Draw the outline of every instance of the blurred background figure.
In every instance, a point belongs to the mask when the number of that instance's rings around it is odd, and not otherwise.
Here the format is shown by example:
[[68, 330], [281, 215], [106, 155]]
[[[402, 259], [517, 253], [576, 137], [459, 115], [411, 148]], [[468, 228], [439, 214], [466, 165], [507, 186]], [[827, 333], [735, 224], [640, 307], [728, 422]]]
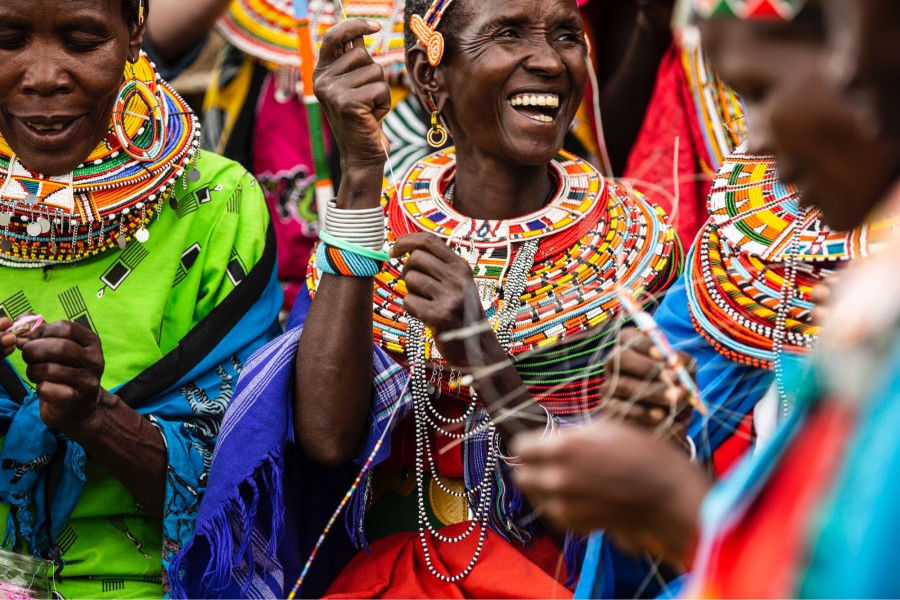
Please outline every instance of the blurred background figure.
[[[739, 597], [892, 597], [898, 594], [888, 558], [898, 529], [895, 507], [899, 449], [893, 430], [897, 402], [897, 309], [900, 291], [891, 275], [899, 255], [896, 237], [878, 256], [852, 264], [836, 286], [818, 351], [807, 368], [785, 364], [782, 377], [795, 396], [794, 411], [767, 448], [726, 478], [705, 502], [702, 533], [699, 526], [699, 508], [710, 482], [676, 452], [630, 428], [605, 420], [553, 442], [524, 441], [513, 449], [528, 456], [519, 470], [520, 483], [541, 506], [570, 526], [603, 526], [624, 546], [695, 567], [697, 573], [689, 589], [690, 596]], [[840, 230], [863, 225], [892, 229], [899, 205], [893, 183], [900, 130], [893, 109], [899, 91], [900, 55], [887, 44], [900, 31], [900, 12], [895, 3], [877, 0], [854, 3], [826, 2], [831, 49], [815, 57], [796, 53], [795, 43], [821, 30], [821, 1], [757, 3], [699, 3], [710, 20], [703, 25], [704, 43], [724, 79], [763, 103], [751, 126], [751, 134], [776, 153], [783, 175], [798, 183], [804, 195], [820, 209], [824, 220]], [[738, 42], [755, 28], [774, 34], [766, 50], [757, 54], [762, 61], [793, 63], [795, 76], [775, 86], [739, 57], [749, 54]], [[854, 136], [869, 143], [872, 164], [894, 166], [868, 177], [867, 165], [856, 164], [849, 147], [840, 161], [841, 137], [835, 135], [834, 125], [855, 125]], [[761, 6], [794, 17], [789, 35], [778, 36], [768, 22], [753, 24], [736, 20], [748, 6]], [[818, 92], [837, 89], [855, 108], [857, 119], [836, 119], [831, 100], [821, 101]], [[831, 194], [854, 177], [865, 179], [849, 194]], [[819, 128], [832, 131], [827, 138], [815, 136]], [[878, 111], [866, 100], [875, 98]]]

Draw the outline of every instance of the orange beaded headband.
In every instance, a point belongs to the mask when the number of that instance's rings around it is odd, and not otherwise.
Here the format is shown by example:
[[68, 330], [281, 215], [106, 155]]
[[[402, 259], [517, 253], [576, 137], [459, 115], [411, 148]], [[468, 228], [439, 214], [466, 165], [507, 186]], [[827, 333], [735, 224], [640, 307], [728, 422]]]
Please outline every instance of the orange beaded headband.
[[425, 46], [429, 62], [432, 67], [436, 67], [440, 64], [444, 51], [444, 37], [437, 30], [444, 13], [453, 0], [435, 0], [424, 17], [413, 15], [410, 20], [410, 28], [421, 45]]

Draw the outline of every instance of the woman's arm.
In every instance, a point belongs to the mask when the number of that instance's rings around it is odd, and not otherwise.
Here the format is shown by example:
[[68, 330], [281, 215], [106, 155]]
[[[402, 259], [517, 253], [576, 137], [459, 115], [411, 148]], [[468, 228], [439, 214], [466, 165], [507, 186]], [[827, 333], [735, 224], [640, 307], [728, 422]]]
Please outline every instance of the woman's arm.
[[152, 0], [149, 4], [149, 15], [147, 21], [147, 33], [155, 51], [161, 58], [169, 62], [174, 62], [186, 52], [195, 46], [212, 28], [215, 23], [228, 7], [230, 0], [194, 0], [187, 2], [183, 0]]
[[438, 237], [428, 233], [414, 233], [399, 239], [392, 249], [392, 256], [399, 257], [407, 256], [402, 274], [407, 290], [403, 305], [409, 314], [421, 320], [431, 331], [441, 356], [451, 365], [472, 378], [472, 386], [485, 406], [503, 439], [528, 430], [545, 427], [549, 415], [536, 404], [487, 320], [469, 265]]
[[[294, 422], [296, 437], [305, 453], [316, 461], [328, 466], [339, 465], [353, 458], [359, 450], [366, 427], [373, 380], [373, 324], [372, 307], [373, 279], [369, 277], [346, 277], [324, 274], [321, 279], [300, 339], [295, 365]], [[338, 208], [350, 210], [379, 207], [384, 160], [380, 122], [390, 109], [390, 91], [381, 67], [375, 64], [365, 49], [362, 36], [378, 32], [378, 23], [355, 19], [344, 22], [326, 32], [315, 74], [315, 91], [325, 111], [341, 153], [342, 177], [337, 200]]]
[[630, 425], [603, 419], [553, 438], [540, 439], [534, 434], [517, 437], [512, 444], [512, 452], [517, 456], [516, 481], [543, 516], [561, 526], [586, 533], [604, 528], [623, 547], [635, 552], [646, 551], [676, 565], [690, 565], [699, 530], [700, 507], [712, 484], [705, 474], [674, 446]]

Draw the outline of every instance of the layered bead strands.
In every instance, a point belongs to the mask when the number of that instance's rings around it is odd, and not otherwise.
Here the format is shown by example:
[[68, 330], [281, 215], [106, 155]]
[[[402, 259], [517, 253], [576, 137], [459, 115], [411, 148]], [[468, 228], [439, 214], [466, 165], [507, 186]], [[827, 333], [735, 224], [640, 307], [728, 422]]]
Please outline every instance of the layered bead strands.
[[[292, 95], [303, 96], [303, 91], [296, 88], [301, 85], [299, 74], [300, 61], [293, 0], [234, 0], [217, 24], [218, 31], [234, 46], [263, 63], [270, 69], [279, 73], [279, 90], [283, 97]], [[404, 2], [400, 0], [347, 0], [342, 3], [347, 18], [360, 18], [377, 21], [382, 25], [382, 30], [375, 35], [367, 38], [367, 48], [375, 61], [384, 67], [389, 76], [396, 79], [402, 74], [405, 62], [404, 33]], [[310, 29], [313, 37], [313, 45], [316, 53], [326, 31], [338, 22], [341, 16], [341, 4], [335, 0], [309, 0]]]
[[692, 43], [688, 43], [682, 51], [682, 63], [693, 98], [696, 112], [708, 155], [707, 167], [710, 175], [714, 174], [733, 150], [741, 144], [747, 136], [746, 109], [741, 98], [724, 83], [707, 64], [698, 39]]
[[[889, 241], [893, 229], [876, 222], [847, 233], [833, 231], [823, 225], [816, 211], [800, 212], [798, 190], [779, 181], [774, 162], [771, 157], [747, 155], [742, 146], [721, 168], [711, 190], [708, 206], [711, 222], [717, 226], [720, 236], [727, 241], [735, 251], [752, 255], [766, 261], [784, 262], [791, 252], [790, 248], [796, 226], [800, 228], [796, 256], [802, 262], [843, 262], [868, 255]], [[807, 215], [797, 223], [798, 215]]]
[[[63, 177], [44, 177], [20, 163], [5, 140], [0, 139], [0, 264], [17, 267], [35, 267], [58, 263], [70, 263], [94, 256], [113, 247], [123, 248], [132, 238], [144, 243], [149, 238], [151, 221], [177, 185], [187, 185], [178, 178], [193, 176], [190, 170], [199, 146], [199, 122], [183, 99], [167, 84], [160, 80], [148, 58], [143, 53], [134, 68], [137, 78], [150, 84], [150, 89], [161, 104], [165, 128], [165, 137], [157, 154], [150, 161], [139, 162], [125, 153], [112, 127], [88, 158], [70, 174]], [[139, 102], [133, 102], [124, 120], [127, 135], [141, 147], [152, 146], [150, 136], [155, 135], [143, 126], [151, 117], [150, 108]]]
[[801, 209], [796, 189], [779, 182], [773, 157], [752, 156], [739, 149], [721, 168], [710, 194], [709, 205], [710, 217], [689, 257], [686, 279], [690, 311], [696, 329], [723, 355], [737, 362], [774, 370], [781, 352], [804, 353], [814, 342], [820, 330], [808, 321], [813, 305], [811, 297], [812, 288], [827, 278], [839, 264], [875, 252], [888, 241], [892, 228], [882, 221], [847, 233], [832, 232], [821, 222], [818, 211]]
[[[436, 435], [467, 441], [483, 433], [483, 438], [492, 442], [496, 436], [495, 426], [487, 412], [477, 405], [477, 399], [473, 392], [468, 408], [460, 418], [450, 419], [440, 414], [434, 403], [440, 398], [443, 387], [443, 366], [440, 361], [434, 362], [430, 380], [428, 374], [427, 342], [430, 334], [422, 322], [409, 316], [408, 327], [407, 356], [411, 372], [411, 382], [414, 405], [416, 448], [416, 477], [419, 535], [426, 563], [433, 576], [445, 582], [454, 582], [466, 577], [477, 564], [487, 534], [494, 483], [498, 476], [498, 454], [494, 443], [488, 444], [484, 474], [481, 480], [460, 492], [443, 482], [435, 463], [431, 441]], [[502, 305], [492, 326], [502, 347], [508, 352], [511, 342], [511, 331], [526, 280], [537, 250], [538, 240], [534, 239], [522, 243], [510, 268], [501, 293]], [[427, 460], [433, 482], [443, 491], [452, 496], [465, 499], [473, 514], [469, 525], [463, 533], [453, 537], [445, 536], [435, 529], [429, 518], [425, 507], [426, 495], [425, 464]], [[445, 543], [459, 543], [474, 534], [477, 528], [478, 532], [477, 546], [470, 561], [462, 571], [452, 574], [443, 573], [435, 566], [431, 556], [430, 539], [434, 538]], [[463, 424], [462, 434], [449, 431], [446, 425]]]

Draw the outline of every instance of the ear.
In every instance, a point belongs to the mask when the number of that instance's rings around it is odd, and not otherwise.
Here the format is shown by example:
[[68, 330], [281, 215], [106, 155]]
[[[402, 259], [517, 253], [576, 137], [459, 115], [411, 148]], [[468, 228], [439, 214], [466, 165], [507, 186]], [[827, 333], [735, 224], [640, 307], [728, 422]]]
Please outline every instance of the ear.
[[426, 97], [429, 93], [437, 106], [438, 110], [442, 111], [448, 99], [444, 75], [440, 67], [432, 67], [428, 60], [424, 46], [418, 44], [407, 52], [406, 60], [409, 77], [413, 87], [423, 106], [428, 106]]
[[144, 18], [142, 23], [133, 22], [129, 24], [128, 61], [135, 64], [139, 58], [147, 28], [147, 21], [146, 17], [149, 12], [149, 0], [144, 0]]

